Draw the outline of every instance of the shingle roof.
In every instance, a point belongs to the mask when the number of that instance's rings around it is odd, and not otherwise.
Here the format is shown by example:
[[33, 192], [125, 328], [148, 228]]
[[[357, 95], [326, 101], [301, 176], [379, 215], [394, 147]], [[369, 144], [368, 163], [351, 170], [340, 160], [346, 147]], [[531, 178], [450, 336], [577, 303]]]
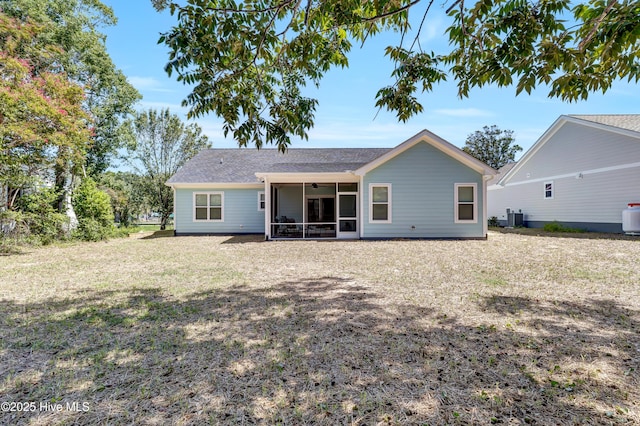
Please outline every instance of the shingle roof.
[[296, 149], [290, 149], [284, 154], [275, 149], [254, 149], [240, 148], [238, 149], [211, 149], [203, 150], [189, 161], [173, 176], [169, 179], [168, 184], [183, 183], [258, 183], [255, 173], [324, 173], [354, 171], [388, 152], [392, 148], [337, 148], [315, 149], [310, 148]]
[[570, 115], [570, 117], [606, 125], [637, 132], [640, 132], [640, 114], [605, 114], [603, 115]]

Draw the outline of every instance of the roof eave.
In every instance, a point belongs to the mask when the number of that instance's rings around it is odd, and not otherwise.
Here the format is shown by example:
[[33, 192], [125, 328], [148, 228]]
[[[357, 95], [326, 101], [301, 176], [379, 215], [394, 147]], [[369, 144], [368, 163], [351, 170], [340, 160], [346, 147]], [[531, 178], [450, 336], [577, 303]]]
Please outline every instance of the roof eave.
[[218, 188], [259, 188], [263, 186], [261, 182], [257, 181], [255, 182], [166, 182], [165, 185], [174, 188], [178, 189], [183, 188], [195, 189]]
[[337, 182], [352, 181], [357, 177], [353, 171], [346, 171], [344, 172], [256, 172], [255, 176], [259, 179], [263, 180], [267, 179], [271, 182], [287, 183], [314, 182]]

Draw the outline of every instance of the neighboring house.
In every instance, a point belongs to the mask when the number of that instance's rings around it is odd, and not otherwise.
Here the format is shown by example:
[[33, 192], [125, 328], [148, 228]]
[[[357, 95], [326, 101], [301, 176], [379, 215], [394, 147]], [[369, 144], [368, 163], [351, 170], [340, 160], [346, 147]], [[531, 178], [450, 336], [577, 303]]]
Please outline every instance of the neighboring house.
[[332, 148], [328, 149], [290, 149], [284, 154], [274, 149], [211, 149], [202, 151], [187, 163], [166, 183], [174, 189], [175, 235], [263, 233], [267, 239], [318, 238], [487, 238], [486, 181], [496, 173], [493, 169], [428, 131], [424, 130], [393, 149]]
[[553, 124], [519, 161], [508, 169], [503, 169], [498, 177], [488, 184], [488, 217], [496, 216], [502, 224], [506, 223], [506, 210], [522, 212], [525, 227], [541, 227], [548, 223], [556, 221], [566, 226], [601, 232], [622, 232], [622, 212], [630, 202], [640, 202], [640, 115], [562, 115]]

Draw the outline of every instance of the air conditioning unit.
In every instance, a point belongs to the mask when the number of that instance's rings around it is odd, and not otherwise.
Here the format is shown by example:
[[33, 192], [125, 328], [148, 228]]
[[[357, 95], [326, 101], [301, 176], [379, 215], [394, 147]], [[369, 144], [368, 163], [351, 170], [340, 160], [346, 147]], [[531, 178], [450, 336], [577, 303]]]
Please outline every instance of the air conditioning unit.
[[507, 209], [507, 225], [505, 225], [509, 228], [520, 227], [524, 226], [523, 216], [524, 216], [522, 212], [518, 212], [512, 211], [509, 209]]

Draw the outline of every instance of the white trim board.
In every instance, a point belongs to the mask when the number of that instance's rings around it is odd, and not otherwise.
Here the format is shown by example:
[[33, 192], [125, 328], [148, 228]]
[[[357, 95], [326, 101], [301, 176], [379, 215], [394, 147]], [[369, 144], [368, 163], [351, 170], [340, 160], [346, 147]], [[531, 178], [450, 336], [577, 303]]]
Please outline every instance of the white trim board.
[[491, 185], [493, 187], [499, 187], [514, 186], [533, 183], [545, 182], [558, 179], [571, 178], [576, 178], [580, 175], [585, 176], [591, 174], [603, 173], [613, 171], [626, 169], [640, 167], [640, 162], [635, 162], [616, 166], [612, 166], [594, 169], [583, 171], [579, 171], [558, 175], [544, 177], [531, 179], [511, 183]]
[[207, 183], [180, 183], [164, 184], [167, 186], [171, 187], [175, 189], [195, 189], [193, 190], [224, 189], [243, 188], [250, 189], [257, 189], [264, 188], [264, 184], [260, 182], [252, 183], [232, 183], [228, 182], [224, 183], [216, 182], [211, 182]]

